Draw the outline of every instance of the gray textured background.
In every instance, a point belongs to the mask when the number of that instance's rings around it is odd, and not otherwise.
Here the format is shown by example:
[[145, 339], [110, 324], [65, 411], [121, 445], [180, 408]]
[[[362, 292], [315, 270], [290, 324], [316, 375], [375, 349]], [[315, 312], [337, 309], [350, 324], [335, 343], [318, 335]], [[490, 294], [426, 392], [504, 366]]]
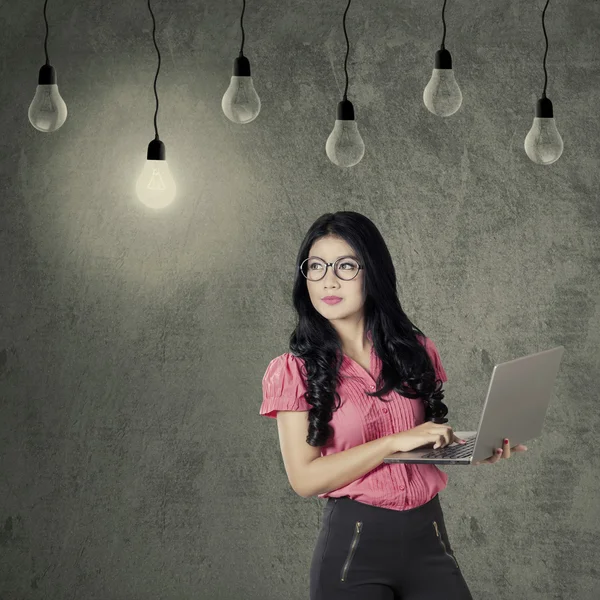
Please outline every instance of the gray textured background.
[[565, 353], [543, 433], [523, 456], [473, 469], [446, 467], [451, 479], [441, 496], [451, 541], [475, 600], [590, 600], [598, 598], [600, 460], [597, 454], [600, 316], [599, 91], [598, 39], [600, 2], [551, 2], [545, 19], [549, 38], [548, 92], [566, 148], [558, 163], [544, 167], [530, 162], [522, 147], [543, 87], [542, 1], [448, 2], [446, 43], [464, 99], [460, 111], [446, 120], [430, 114], [421, 100], [442, 35], [441, 2], [354, 1], [347, 22], [351, 42], [349, 99], [354, 102], [367, 153], [360, 164], [346, 171], [331, 164], [324, 151], [343, 89], [345, 42], [340, 21], [346, 1], [248, 1], [245, 50], [262, 104], [261, 114], [251, 125], [230, 124], [219, 106], [240, 46], [239, 2], [153, 1], [160, 52], [158, 127], [178, 189], [176, 203], [163, 212], [150, 212], [135, 197], [135, 183], [153, 137], [155, 53], [145, 1], [49, 1], [49, 55], [70, 114], [63, 128], [52, 134], [37, 133], [26, 118], [44, 56], [43, 1], [0, 4], [0, 181], [2, 186], [0, 364], [0, 599], [307, 600], [309, 566], [320, 523], [322, 500], [300, 498], [290, 489], [282, 463], [275, 422], [259, 416], [262, 376], [269, 360], [284, 351], [294, 322], [291, 291], [295, 254], [308, 225], [324, 212], [351, 208], [370, 216], [382, 231], [396, 263], [401, 301], [407, 314], [437, 345], [450, 379], [445, 387], [451, 425], [457, 429], [475, 429], [494, 363], [563, 344]]

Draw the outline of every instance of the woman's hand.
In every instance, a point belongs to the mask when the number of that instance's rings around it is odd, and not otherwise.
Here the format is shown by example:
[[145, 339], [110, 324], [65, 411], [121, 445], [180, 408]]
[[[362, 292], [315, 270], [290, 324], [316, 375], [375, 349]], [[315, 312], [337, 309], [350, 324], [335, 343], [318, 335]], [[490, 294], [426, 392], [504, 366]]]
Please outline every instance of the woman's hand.
[[509, 444], [509, 440], [505, 438], [504, 443], [504, 447], [500, 449], [496, 449], [495, 455], [484, 460], [475, 462], [474, 464], [477, 465], [485, 463], [491, 464], [496, 462], [502, 458], [510, 458], [511, 454], [511, 451], [520, 452], [527, 451], [527, 446], [520, 444], [516, 446], [511, 448]]
[[460, 444], [466, 443], [465, 441], [457, 437], [450, 426], [428, 421], [411, 429], [391, 434], [394, 439], [395, 449], [396, 452], [408, 452], [417, 448], [430, 447], [433, 443], [433, 448], [444, 447], [456, 442]]

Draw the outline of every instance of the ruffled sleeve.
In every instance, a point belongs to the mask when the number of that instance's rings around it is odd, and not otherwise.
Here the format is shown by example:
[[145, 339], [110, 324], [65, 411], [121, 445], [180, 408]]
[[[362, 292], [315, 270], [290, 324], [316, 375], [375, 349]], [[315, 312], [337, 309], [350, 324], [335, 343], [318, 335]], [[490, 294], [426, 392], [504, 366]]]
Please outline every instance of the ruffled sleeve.
[[[433, 363], [435, 372], [436, 374], [436, 378], [441, 379], [442, 383], [448, 381], [448, 378], [443, 366], [441, 360], [439, 353], [433, 341], [429, 338], [425, 338], [425, 347]], [[423, 343], [422, 336], [417, 334], [417, 339]]]
[[304, 361], [288, 352], [273, 359], [268, 366], [262, 380], [263, 399], [259, 414], [276, 419], [278, 410], [309, 411], [312, 407], [304, 398], [306, 387], [303, 372]]

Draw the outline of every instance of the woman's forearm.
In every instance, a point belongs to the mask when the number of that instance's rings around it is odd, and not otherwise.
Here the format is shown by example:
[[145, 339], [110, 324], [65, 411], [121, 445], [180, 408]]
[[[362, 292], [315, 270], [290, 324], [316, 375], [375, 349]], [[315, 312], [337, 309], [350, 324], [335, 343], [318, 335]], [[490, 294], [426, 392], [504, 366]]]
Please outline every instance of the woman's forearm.
[[303, 474], [303, 482], [299, 489], [299, 494], [303, 497], [309, 497], [329, 492], [342, 487], [361, 477], [383, 463], [385, 457], [397, 451], [397, 439], [392, 435], [388, 435], [334, 454], [319, 457], [309, 463]]

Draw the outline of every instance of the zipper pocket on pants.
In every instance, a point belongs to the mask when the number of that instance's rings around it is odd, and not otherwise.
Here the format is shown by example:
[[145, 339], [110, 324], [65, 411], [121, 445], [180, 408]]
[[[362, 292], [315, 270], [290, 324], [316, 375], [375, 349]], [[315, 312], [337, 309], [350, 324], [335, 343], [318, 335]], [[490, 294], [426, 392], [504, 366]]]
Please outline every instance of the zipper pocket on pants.
[[445, 544], [439, 531], [438, 526], [436, 521], [434, 521], [433, 524], [435, 528], [436, 534], [439, 540], [446, 555], [452, 558], [457, 569], [459, 569], [459, 566], [454, 556], [447, 551], [446, 548]]
[[355, 529], [348, 555], [342, 569], [341, 576], [341, 581], [344, 582], [346, 578], [347, 572], [354, 554], [359, 541], [359, 539], [362, 527], [362, 522], [356, 522]]

